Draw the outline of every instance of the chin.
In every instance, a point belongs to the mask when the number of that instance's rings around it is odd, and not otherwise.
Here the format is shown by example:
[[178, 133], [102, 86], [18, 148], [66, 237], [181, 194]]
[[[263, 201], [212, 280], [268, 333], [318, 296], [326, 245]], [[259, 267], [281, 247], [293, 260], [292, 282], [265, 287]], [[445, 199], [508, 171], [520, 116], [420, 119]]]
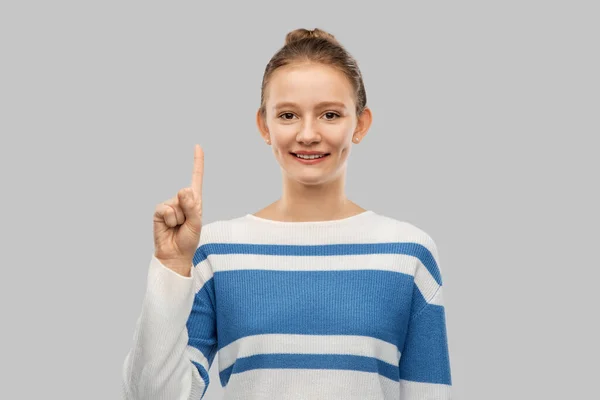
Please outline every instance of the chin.
[[280, 163], [283, 168], [284, 173], [286, 174], [288, 179], [306, 186], [315, 186], [322, 185], [335, 180], [339, 175], [336, 170], [332, 170], [331, 165], [327, 166], [324, 166], [325, 168], [305, 166], [285, 163]]
[[309, 186], [316, 186], [320, 185], [325, 184], [335, 179], [335, 176], [331, 174], [316, 173], [318, 174], [288, 174], [290, 179], [304, 185]]
[[316, 186], [321, 185], [327, 183], [328, 179], [310, 179], [294, 178], [295, 181], [303, 185], [308, 186]]

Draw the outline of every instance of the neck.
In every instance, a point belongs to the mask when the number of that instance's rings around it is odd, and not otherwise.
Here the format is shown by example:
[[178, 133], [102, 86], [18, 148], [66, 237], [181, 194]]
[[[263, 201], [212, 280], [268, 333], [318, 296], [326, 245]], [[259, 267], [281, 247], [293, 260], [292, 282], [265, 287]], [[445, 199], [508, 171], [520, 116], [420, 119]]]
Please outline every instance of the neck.
[[272, 205], [274, 213], [277, 219], [289, 221], [321, 221], [345, 218], [359, 213], [364, 210], [355, 204], [346, 197], [345, 190], [345, 174], [341, 174], [342, 175], [330, 182], [318, 185], [306, 185], [285, 177], [285, 175], [283, 181], [283, 190], [282, 197]]

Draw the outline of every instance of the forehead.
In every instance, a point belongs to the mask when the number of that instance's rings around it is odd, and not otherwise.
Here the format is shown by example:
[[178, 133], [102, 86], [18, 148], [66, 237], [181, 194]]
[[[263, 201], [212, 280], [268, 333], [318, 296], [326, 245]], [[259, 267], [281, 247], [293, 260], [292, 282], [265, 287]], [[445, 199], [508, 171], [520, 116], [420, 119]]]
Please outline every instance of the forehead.
[[269, 83], [267, 100], [271, 105], [281, 102], [294, 102], [302, 104], [309, 104], [314, 102], [329, 101], [337, 101], [350, 105], [353, 101], [352, 95], [353, 91], [352, 87], [347, 77], [340, 71], [332, 67], [326, 65], [310, 63], [288, 65], [277, 69], [272, 75]]

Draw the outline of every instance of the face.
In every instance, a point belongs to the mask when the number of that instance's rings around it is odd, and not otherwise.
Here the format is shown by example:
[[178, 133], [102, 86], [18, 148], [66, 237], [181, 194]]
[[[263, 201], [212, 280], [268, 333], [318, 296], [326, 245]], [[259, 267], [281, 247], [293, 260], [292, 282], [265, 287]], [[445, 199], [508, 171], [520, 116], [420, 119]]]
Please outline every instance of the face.
[[365, 109], [360, 118], [356, 115], [353, 89], [345, 74], [329, 66], [311, 63], [313, 64], [294, 64], [279, 68], [272, 75], [265, 94], [266, 115], [264, 119], [257, 112], [257, 124], [264, 140], [270, 143], [272, 150], [286, 177], [307, 185], [323, 184], [340, 177], [345, 171], [348, 157], [355, 137], [359, 142], [366, 133], [371, 123], [370, 109]]

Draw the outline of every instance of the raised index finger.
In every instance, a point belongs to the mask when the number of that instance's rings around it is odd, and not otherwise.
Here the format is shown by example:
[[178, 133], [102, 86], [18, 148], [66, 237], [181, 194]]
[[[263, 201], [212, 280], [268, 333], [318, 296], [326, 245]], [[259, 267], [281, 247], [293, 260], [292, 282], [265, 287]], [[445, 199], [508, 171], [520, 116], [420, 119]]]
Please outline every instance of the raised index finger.
[[192, 178], [191, 187], [194, 192], [196, 198], [201, 200], [202, 192], [202, 187], [204, 164], [204, 156], [203, 149], [197, 144], [195, 145], [194, 160], [194, 164]]

